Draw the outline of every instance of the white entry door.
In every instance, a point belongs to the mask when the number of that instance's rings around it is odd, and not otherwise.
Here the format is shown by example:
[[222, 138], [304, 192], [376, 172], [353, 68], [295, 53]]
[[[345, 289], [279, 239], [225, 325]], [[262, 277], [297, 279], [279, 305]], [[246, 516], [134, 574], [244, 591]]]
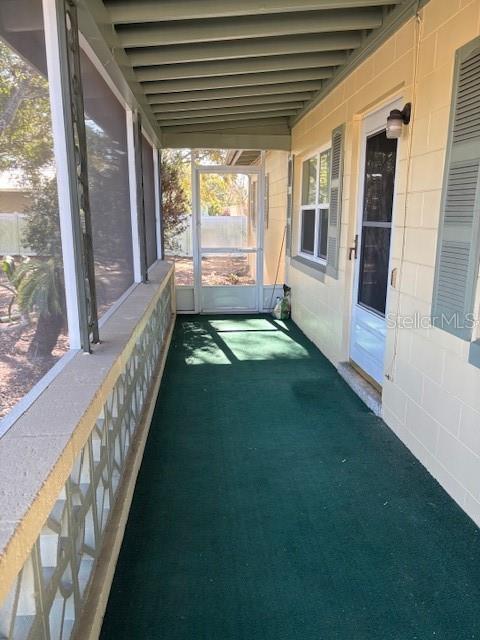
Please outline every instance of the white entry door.
[[386, 118], [393, 108], [401, 108], [401, 103], [397, 102], [365, 118], [362, 135], [362, 155], [357, 223], [357, 228], [352, 313], [350, 359], [378, 384], [383, 386], [386, 331], [386, 314], [390, 266], [393, 209], [397, 160], [397, 140], [387, 139], [385, 131]]
[[194, 167], [194, 220], [196, 225], [195, 244], [195, 287], [196, 311], [203, 313], [240, 312], [256, 312], [263, 308], [263, 191], [262, 168], [247, 166], [199, 166]]

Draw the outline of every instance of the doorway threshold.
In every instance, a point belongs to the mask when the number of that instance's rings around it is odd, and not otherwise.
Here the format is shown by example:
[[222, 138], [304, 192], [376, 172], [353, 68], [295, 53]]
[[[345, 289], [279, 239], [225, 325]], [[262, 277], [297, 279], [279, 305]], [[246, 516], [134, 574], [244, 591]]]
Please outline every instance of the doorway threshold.
[[357, 370], [350, 362], [341, 362], [338, 367], [339, 374], [372, 412], [379, 417], [382, 417], [382, 399], [381, 392], [363, 376]]

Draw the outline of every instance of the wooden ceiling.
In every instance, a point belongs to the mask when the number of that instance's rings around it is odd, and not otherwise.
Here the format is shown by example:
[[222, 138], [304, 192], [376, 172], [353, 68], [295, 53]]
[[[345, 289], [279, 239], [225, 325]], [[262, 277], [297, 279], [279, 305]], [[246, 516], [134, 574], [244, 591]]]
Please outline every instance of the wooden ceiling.
[[105, 7], [137, 80], [140, 84], [165, 140], [175, 142], [172, 146], [195, 146], [207, 136], [213, 139], [221, 135], [225, 147], [238, 147], [238, 140], [260, 135], [264, 143], [255, 148], [287, 148], [291, 125], [319, 100], [330, 87], [391, 33], [419, 4], [414, 0], [104, 0]]

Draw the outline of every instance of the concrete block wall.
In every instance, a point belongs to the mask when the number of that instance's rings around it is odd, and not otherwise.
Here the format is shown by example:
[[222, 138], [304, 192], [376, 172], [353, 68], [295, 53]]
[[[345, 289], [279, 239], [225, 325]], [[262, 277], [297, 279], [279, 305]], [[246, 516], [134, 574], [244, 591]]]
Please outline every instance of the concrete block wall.
[[[397, 267], [399, 275], [396, 288], [390, 288], [387, 313], [424, 317], [430, 317], [441, 198], [451, 102], [455, 52], [480, 34], [480, 0], [431, 0], [420, 12], [418, 20], [412, 18], [294, 127], [292, 151], [296, 157], [294, 195], [293, 254], [298, 245], [301, 167], [304, 160], [329, 141], [332, 129], [346, 123], [344, 187], [339, 279], [315, 278], [294, 267], [294, 263], [287, 264], [287, 277], [293, 289], [293, 316], [295, 321], [335, 365], [349, 359], [349, 337], [353, 274], [352, 263], [347, 260], [347, 249], [355, 236], [358, 204], [361, 123], [364, 117], [397, 97], [414, 103], [414, 122], [405, 129], [400, 146], [393, 217], [392, 267]], [[468, 363], [469, 344], [441, 330], [428, 328], [388, 329], [383, 390], [383, 414], [385, 421], [474, 520], [480, 525], [480, 370]]]
[[269, 186], [268, 201], [268, 224], [265, 228], [264, 245], [264, 285], [273, 285], [278, 267], [279, 283], [283, 284], [285, 277], [285, 251], [280, 252], [284, 236], [286, 220], [288, 158], [289, 153], [280, 151], [276, 152], [266, 152], [265, 163], [265, 173], [268, 177]]

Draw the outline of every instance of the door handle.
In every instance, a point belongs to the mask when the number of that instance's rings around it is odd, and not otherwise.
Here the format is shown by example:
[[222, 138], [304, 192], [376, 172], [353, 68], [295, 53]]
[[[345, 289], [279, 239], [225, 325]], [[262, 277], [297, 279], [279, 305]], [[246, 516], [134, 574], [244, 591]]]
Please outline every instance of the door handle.
[[394, 288], [398, 287], [397, 286], [397, 275], [398, 271], [396, 267], [392, 269], [391, 274], [390, 281], [390, 285]]
[[351, 262], [352, 258], [352, 253], [353, 255], [353, 259], [357, 259], [358, 253], [358, 234], [356, 234], [354, 240], [354, 244], [349, 249], [349, 259]]

